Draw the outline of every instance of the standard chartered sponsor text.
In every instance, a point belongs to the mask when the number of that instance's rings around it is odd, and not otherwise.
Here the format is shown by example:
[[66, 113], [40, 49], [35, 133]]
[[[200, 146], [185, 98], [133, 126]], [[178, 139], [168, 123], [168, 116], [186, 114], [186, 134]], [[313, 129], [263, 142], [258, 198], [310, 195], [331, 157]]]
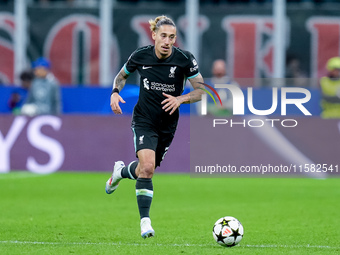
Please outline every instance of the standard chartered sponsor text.
[[175, 84], [164, 84], [155, 82], [151, 82], [151, 89], [154, 90], [159, 90], [165, 92], [174, 92], [175, 90]]

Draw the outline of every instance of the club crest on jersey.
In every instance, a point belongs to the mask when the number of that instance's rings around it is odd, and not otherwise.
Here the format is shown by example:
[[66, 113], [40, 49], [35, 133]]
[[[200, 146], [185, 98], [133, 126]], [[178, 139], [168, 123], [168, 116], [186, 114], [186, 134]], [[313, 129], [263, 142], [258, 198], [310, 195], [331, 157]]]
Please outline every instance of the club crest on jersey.
[[143, 82], [143, 84], [145, 89], [149, 90], [149, 82], [146, 77], [145, 79], [144, 77]]
[[175, 71], [177, 67], [178, 66], [173, 66], [175, 67], [170, 67], [170, 71], [169, 78], [175, 78]]
[[143, 135], [139, 137], [139, 145], [142, 145], [144, 143], [143, 138], [144, 140], [144, 135]]

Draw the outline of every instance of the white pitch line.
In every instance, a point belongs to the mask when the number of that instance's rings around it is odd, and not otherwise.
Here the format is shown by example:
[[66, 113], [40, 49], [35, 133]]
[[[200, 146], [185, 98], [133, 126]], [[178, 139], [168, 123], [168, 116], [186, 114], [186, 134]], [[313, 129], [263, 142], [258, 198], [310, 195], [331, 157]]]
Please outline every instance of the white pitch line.
[[[120, 242], [114, 243], [104, 243], [98, 242], [100, 243], [86, 242], [70, 242], [66, 243], [60, 242], [54, 242], [32, 241], [17, 241], [9, 240], [7, 241], [0, 241], [0, 244], [18, 244], [23, 245], [27, 244], [40, 245], [98, 245], [121, 246], [153, 246], [176, 247], [205, 247], [214, 246], [217, 244], [171, 244], [151, 243], [124, 243]], [[333, 246], [313, 245], [274, 245], [276, 244], [270, 245], [271, 244], [265, 245], [242, 245], [242, 244], [238, 247], [263, 248], [289, 248], [293, 249], [300, 248], [305, 248], [328, 249], [340, 249], [340, 247]]]
[[311, 248], [328, 249], [339, 249], [340, 247], [331, 246], [313, 245], [243, 245], [247, 247], [260, 248]]

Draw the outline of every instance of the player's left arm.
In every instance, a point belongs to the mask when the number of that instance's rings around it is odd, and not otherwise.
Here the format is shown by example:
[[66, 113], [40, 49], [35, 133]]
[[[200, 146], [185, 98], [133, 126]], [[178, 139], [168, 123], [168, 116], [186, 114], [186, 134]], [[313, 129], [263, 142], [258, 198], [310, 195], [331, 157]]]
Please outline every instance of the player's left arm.
[[177, 108], [182, 104], [184, 104], [193, 103], [201, 100], [201, 96], [205, 93], [203, 89], [204, 85], [203, 86], [204, 81], [202, 75], [199, 73], [196, 77], [189, 79], [190, 82], [194, 90], [189, 93], [176, 97], [170, 95], [163, 92], [163, 94], [166, 98], [166, 99], [162, 101], [163, 107], [162, 107], [166, 112], [170, 111], [170, 115], [174, 113]]

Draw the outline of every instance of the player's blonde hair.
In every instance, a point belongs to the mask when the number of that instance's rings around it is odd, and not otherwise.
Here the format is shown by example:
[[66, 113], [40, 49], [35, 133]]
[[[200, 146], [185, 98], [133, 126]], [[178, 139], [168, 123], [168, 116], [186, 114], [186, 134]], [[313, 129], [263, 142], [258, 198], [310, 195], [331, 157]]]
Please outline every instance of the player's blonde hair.
[[150, 28], [151, 31], [153, 32], [157, 32], [157, 31], [161, 25], [171, 25], [175, 27], [176, 27], [175, 24], [172, 19], [171, 19], [164, 15], [156, 17], [154, 20], [149, 20]]

